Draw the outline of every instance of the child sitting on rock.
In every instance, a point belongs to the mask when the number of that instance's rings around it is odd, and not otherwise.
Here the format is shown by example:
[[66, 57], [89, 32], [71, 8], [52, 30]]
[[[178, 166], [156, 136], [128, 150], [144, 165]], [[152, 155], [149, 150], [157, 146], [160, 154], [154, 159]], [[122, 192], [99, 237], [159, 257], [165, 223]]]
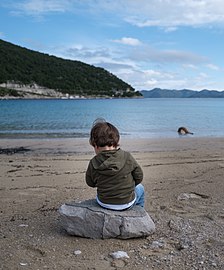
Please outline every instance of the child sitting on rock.
[[91, 130], [89, 142], [94, 148], [96, 154], [90, 161], [86, 173], [86, 182], [88, 186], [97, 188], [97, 196], [96, 198], [97, 202], [101, 207], [113, 210], [125, 210], [135, 205], [139, 205], [144, 207], [144, 187], [141, 183], [143, 179], [143, 171], [139, 165], [130, 153], [122, 150], [119, 146], [119, 141], [120, 137], [118, 129], [113, 125], [101, 119], [100, 121], [95, 121]]

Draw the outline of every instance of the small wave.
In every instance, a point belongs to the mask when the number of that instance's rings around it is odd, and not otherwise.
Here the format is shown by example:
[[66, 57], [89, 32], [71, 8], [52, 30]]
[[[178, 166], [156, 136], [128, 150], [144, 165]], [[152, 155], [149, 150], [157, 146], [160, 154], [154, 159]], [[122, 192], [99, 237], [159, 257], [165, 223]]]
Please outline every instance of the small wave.
[[11, 133], [0, 133], [0, 138], [3, 139], [45, 139], [70, 138], [85, 138], [89, 136], [89, 134], [85, 133], [47, 133], [32, 133], [15, 133], [9, 132]]

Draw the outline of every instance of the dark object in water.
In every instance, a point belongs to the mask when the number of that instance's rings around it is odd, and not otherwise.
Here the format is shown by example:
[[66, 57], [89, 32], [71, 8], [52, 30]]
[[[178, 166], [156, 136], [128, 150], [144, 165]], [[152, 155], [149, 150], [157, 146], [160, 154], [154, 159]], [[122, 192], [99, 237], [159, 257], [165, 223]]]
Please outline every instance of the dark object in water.
[[0, 154], [4, 154], [11, 155], [17, 153], [23, 153], [28, 151], [32, 151], [30, 149], [23, 147], [17, 147], [15, 148], [0, 148]]
[[179, 127], [178, 130], [179, 135], [184, 135], [189, 134], [193, 135], [193, 133], [188, 131], [189, 130], [185, 127]]

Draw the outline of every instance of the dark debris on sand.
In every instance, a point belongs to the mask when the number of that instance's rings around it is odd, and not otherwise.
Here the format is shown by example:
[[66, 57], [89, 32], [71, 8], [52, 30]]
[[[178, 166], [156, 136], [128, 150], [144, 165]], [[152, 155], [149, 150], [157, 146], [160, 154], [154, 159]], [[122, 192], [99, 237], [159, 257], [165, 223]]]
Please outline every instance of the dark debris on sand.
[[16, 153], [24, 153], [30, 151], [31, 151], [31, 149], [23, 147], [18, 147], [14, 148], [0, 148], [0, 154], [12, 155]]

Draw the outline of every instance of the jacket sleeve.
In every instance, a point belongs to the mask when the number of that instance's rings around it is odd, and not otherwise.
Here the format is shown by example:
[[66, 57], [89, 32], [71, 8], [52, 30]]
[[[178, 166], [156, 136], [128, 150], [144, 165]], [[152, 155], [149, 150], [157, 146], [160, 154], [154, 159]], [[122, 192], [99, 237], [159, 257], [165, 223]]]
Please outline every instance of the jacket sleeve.
[[133, 160], [133, 163], [134, 167], [132, 173], [133, 178], [135, 182], [135, 185], [137, 185], [142, 182], [143, 178], [143, 171], [141, 167], [133, 157], [132, 156]]
[[90, 161], [86, 172], [86, 173], [85, 177], [87, 185], [91, 187], [95, 187], [96, 185], [96, 184], [93, 179], [92, 172], [92, 165]]

